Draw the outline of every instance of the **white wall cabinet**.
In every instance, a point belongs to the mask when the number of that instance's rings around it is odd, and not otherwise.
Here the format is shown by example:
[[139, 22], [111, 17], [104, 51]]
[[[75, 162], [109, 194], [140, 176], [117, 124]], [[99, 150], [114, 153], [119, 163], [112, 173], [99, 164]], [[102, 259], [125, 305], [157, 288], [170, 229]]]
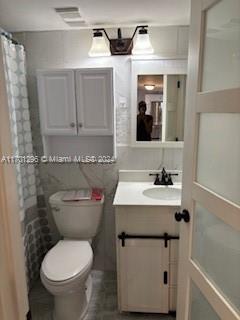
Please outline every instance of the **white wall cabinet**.
[[78, 131], [79, 135], [113, 135], [112, 106], [112, 94], [113, 90], [112, 83], [112, 73], [110, 69], [106, 70], [106, 69], [82, 69], [76, 71], [76, 81], [77, 109]]
[[41, 124], [41, 130], [43, 134], [50, 135], [77, 135], [76, 120], [75, 91], [74, 72], [73, 70], [53, 70], [51, 71], [38, 71], [38, 83], [39, 101]]
[[113, 68], [90, 68], [87, 69], [38, 70], [37, 74], [39, 102], [40, 114], [41, 130], [43, 136], [44, 152], [45, 155], [71, 156], [79, 155], [83, 156], [112, 156], [115, 154], [114, 141], [114, 109], [113, 86]]
[[[174, 213], [180, 208], [176, 207], [116, 206], [116, 230], [117, 252], [118, 295], [118, 299], [119, 311], [145, 312], [156, 313], [168, 313], [171, 311], [176, 311], [177, 281], [178, 255], [178, 239], [172, 239], [167, 241], [154, 237], [160, 236], [167, 232], [169, 236], [178, 237], [179, 233], [178, 226], [174, 218]], [[131, 238], [126, 238], [123, 242], [119, 237], [123, 232], [127, 235], [133, 236]], [[153, 236], [153, 239], [141, 239], [140, 236]]]

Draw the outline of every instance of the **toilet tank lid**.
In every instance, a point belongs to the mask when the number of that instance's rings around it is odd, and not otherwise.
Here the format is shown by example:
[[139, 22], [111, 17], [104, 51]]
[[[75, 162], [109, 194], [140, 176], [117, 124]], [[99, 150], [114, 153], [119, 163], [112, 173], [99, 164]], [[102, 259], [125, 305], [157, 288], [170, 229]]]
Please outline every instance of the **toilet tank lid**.
[[102, 199], [100, 200], [89, 200], [71, 201], [64, 201], [62, 200], [63, 196], [69, 191], [60, 191], [50, 196], [49, 201], [50, 204], [57, 204], [63, 206], [94, 206], [103, 205], [104, 201], [104, 195], [102, 195]]
[[63, 281], [68, 280], [75, 277], [75, 276], [80, 275], [86, 271], [92, 263], [93, 257], [93, 253], [90, 245], [88, 241], [72, 240], [61, 240], [48, 252], [44, 259], [42, 263], [41, 271], [44, 275], [47, 278], [51, 281]]

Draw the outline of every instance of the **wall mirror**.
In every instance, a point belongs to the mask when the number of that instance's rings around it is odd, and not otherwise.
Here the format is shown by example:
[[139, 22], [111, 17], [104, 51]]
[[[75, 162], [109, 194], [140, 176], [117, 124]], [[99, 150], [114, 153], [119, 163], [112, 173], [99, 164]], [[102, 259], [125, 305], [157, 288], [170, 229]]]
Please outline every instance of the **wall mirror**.
[[132, 145], [140, 147], [142, 146], [147, 147], [182, 147], [184, 138], [184, 127], [185, 105], [187, 70], [186, 60], [158, 60], [154, 61], [132, 61]]

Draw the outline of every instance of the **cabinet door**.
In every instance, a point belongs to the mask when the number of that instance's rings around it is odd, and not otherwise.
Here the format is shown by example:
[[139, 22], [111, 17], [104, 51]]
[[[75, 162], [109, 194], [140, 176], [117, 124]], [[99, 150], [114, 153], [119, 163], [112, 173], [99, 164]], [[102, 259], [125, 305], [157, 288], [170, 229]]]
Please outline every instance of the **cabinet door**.
[[77, 105], [78, 131], [79, 135], [113, 135], [113, 80], [112, 69], [108, 68], [109, 69], [82, 69], [76, 71], [76, 83]]
[[41, 125], [41, 129], [43, 134], [50, 135], [77, 135], [76, 120], [76, 103], [75, 99], [74, 76], [74, 70], [54, 70], [52, 71], [38, 71], [38, 89], [40, 109]]
[[150, 312], [165, 313], [169, 313], [169, 287], [168, 283], [169, 271], [169, 248], [165, 248], [163, 240], [137, 239], [135, 240], [126, 240], [125, 246], [123, 248], [120, 244], [119, 252], [120, 264], [119, 262], [120, 291], [122, 311]]

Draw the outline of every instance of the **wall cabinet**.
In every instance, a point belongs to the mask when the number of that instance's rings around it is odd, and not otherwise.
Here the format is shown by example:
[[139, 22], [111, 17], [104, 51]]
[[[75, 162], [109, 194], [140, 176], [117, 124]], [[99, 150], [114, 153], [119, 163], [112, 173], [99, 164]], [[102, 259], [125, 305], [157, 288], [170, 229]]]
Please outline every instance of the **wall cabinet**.
[[[144, 239], [140, 236], [160, 236], [166, 233], [177, 238], [179, 233], [177, 224], [174, 219], [174, 213], [180, 208], [170, 207], [118, 206], [116, 208], [116, 230], [117, 252], [118, 293], [118, 303], [120, 311], [167, 313], [171, 311], [176, 311], [177, 279], [178, 255], [178, 239], [173, 239], [166, 241], [163, 239]], [[127, 235], [124, 240], [118, 238], [123, 232]], [[128, 234], [131, 238], [127, 238]]]
[[80, 152], [83, 155], [96, 155], [96, 149], [98, 155], [113, 155], [114, 151], [114, 109], [113, 86], [113, 68], [98, 68], [94, 69], [73, 69], [51, 70], [39, 70], [37, 74], [41, 130], [44, 142], [45, 153], [59, 155], [75, 155]]
[[38, 71], [38, 88], [39, 100], [41, 123], [41, 130], [43, 134], [50, 135], [77, 135], [76, 124], [76, 115], [75, 94], [74, 70], [54, 70], [52, 71]]
[[113, 103], [112, 92], [113, 94], [112, 79], [112, 74], [111, 70], [82, 69], [76, 71], [76, 81], [77, 109], [78, 131], [79, 135], [113, 135], [113, 123], [112, 119], [113, 109], [112, 107]]

